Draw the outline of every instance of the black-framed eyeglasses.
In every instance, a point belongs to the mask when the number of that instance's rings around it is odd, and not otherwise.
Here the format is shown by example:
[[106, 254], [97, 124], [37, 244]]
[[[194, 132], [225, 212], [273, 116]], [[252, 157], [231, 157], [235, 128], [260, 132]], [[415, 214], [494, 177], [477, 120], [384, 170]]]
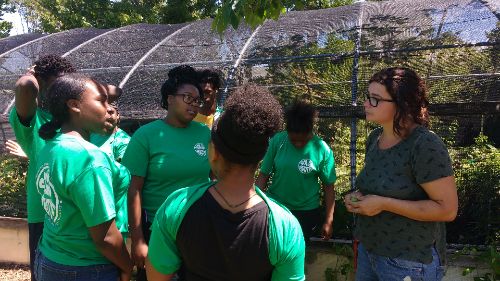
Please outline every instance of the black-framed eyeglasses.
[[200, 107], [203, 106], [204, 102], [202, 98], [201, 97], [195, 98], [188, 94], [175, 94], [175, 96], [183, 96], [183, 100], [185, 103], [190, 105], [195, 104]]
[[373, 107], [377, 107], [380, 101], [390, 102], [394, 102], [394, 100], [384, 99], [370, 96], [368, 93], [365, 93], [365, 100], [368, 100], [370, 105]]

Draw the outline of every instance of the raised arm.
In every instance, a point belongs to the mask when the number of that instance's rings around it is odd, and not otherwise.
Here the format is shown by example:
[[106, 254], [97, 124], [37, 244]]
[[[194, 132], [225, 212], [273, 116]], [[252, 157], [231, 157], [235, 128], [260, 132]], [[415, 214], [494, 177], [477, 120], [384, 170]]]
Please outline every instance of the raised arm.
[[35, 114], [37, 106], [37, 98], [39, 90], [39, 86], [36, 79], [33, 75], [27, 74], [18, 79], [16, 83], [15, 88], [15, 105], [16, 111], [20, 120], [24, 125], [28, 125]]

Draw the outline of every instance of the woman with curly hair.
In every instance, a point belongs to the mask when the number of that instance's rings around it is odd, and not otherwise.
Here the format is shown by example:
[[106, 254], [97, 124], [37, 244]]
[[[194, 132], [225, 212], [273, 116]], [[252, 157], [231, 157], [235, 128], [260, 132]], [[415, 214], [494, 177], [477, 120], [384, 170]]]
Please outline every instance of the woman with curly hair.
[[360, 241], [357, 265], [356, 280], [361, 281], [382, 280], [386, 281], [407, 280], [423, 280], [428, 281], [441, 280], [444, 273], [443, 267], [445, 258], [445, 233], [444, 222], [451, 221], [456, 217], [458, 205], [456, 186], [450, 159], [447, 149], [441, 139], [427, 128], [429, 124], [427, 89], [424, 81], [411, 69], [400, 67], [395, 67], [382, 70], [374, 74], [370, 80], [364, 104], [367, 120], [382, 126], [372, 131], [367, 140], [365, 164], [356, 181], [357, 191], [349, 194], [344, 199], [348, 210], [357, 215], [356, 226], [354, 236]]
[[254, 185], [254, 174], [258, 164], [264, 155], [270, 138], [282, 126], [281, 105], [267, 90], [253, 85], [245, 85], [233, 92], [226, 102], [224, 111], [212, 130], [209, 148], [209, 163], [218, 181], [191, 186], [177, 191], [170, 195], [159, 210], [153, 224], [147, 265], [148, 279], [153, 280], [170, 280], [176, 271], [185, 280], [216, 280], [220, 281], [239, 280], [243, 281], [276, 280], [304, 280], [304, 240], [298, 223], [291, 213], [270, 199]]
[[198, 73], [190, 66], [183, 65], [169, 70], [168, 77], [161, 89], [161, 106], [168, 110], [166, 117], [143, 126], [136, 131], [130, 141], [121, 163], [129, 169], [132, 177], [128, 195], [129, 234], [132, 241], [131, 255], [138, 268], [137, 280], [146, 280], [144, 268], [144, 262], [148, 252], [148, 243], [151, 231], [150, 226], [159, 207], [171, 193], [182, 187], [208, 182], [210, 169], [207, 156], [207, 149], [210, 136], [210, 130], [206, 125], [192, 121], [203, 104], [203, 93], [199, 87]]

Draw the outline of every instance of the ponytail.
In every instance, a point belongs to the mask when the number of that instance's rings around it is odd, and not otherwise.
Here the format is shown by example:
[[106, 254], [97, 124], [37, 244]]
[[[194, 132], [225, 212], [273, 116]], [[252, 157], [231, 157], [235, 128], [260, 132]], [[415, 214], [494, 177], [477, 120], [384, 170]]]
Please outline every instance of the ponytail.
[[58, 120], [54, 119], [52, 119], [52, 120], [46, 123], [41, 126], [38, 133], [42, 139], [47, 140], [54, 138], [57, 132], [57, 130], [61, 128], [62, 124]]

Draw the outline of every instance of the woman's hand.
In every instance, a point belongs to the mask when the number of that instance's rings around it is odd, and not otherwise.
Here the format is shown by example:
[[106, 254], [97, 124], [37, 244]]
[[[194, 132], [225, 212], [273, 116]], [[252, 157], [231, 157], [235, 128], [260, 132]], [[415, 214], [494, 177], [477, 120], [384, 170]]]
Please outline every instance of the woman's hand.
[[346, 207], [349, 212], [353, 212], [353, 208], [354, 208], [352, 204], [360, 200], [358, 199], [364, 195], [362, 193], [358, 191], [354, 191], [349, 193], [344, 196], [344, 203]]
[[119, 281], [130, 281], [131, 279], [132, 274], [131, 271], [129, 272], [120, 271], [120, 276], [118, 280]]
[[368, 216], [373, 216], [377, 215], [385, 210], [383, 208], [385, 197], [380, 196], [376, 195], [366, 195], [357, 198], [359, 201], [351, 203], [352, 212], [358, 214]]
[[354, 213], [367, 216], [374, 216], [385, 210], [383, 207], [385, 197], [380, 196], [376, 195], [362, 195], [358, 190], [345, 196], [344, 202], [348, 211]]
[[134, 243], [132, 243], [131, 247], [131, 251], [132, 259], [137, 268], [143, 269], [145, 266], [145, 260], [147, 256], [148, 252], [148, 246], [143, 239]]
[[26, 159], [28, 158], [26, 154], [17, 142], [12, 140], [7, 140], [7, 143], [6, 141], [5, 146], [7, 150], [9, 153], [18, 157]]
[[332, 236], [333, 232], [333, 224], [328, 222], [325, 222], [322, 227], [321, 234], [321, 236], [324, 241], [328, 241]]

